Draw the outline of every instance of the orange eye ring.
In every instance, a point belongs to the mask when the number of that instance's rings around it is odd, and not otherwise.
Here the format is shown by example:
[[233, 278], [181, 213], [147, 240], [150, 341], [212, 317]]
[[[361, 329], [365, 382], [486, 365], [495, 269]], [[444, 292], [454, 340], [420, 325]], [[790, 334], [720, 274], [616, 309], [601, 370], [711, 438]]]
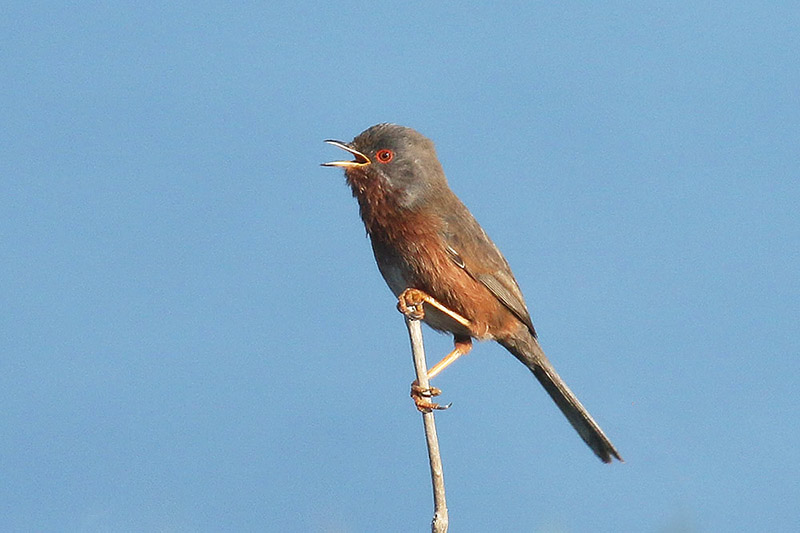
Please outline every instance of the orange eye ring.
[[393, 151], [388, 149], [381, 149], [376, 153], [376, 157], [379, 162], [384, 164], [388, 163], [393, 160], [394, 155]]

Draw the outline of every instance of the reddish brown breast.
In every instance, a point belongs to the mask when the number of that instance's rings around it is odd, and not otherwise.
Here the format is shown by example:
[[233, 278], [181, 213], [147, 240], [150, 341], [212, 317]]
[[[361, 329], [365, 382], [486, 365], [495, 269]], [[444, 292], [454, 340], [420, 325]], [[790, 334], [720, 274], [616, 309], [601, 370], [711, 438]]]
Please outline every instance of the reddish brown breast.
[[441, 220], [433, 214], [423, 213], [407, 213], [403, 216], [385, 216], [379, 224], [368, 226], [376, 261], [384, 278], [394, 294], [398, 295], [407, 288], [416, 288], [425, 292], [450, 309], [468, 319], [473, 325], [467, 330], [452, 318], [426, 305], [426, 323], [436, 329], [483, 339], [502, 337], [519, 326], [519, 321], [484, 285], [473, 278], [453, 261], [440, 236]]
[[502, 338], [519, 328], [521, 323], [484, 285], [473, 278], [453, 261], [441, 237], [443, 221], [435, 212], [435, 206], [429, 205], [421, 209], [411, 210], [398, 205], [397, 200], [381, 180], [367, 175], [361, 168], [346, 171], [349, 184], [359, 204], [361, 217], [370, 236], [376, 261], [385, 280], [396, 296], [407, 288], [415, 288], [423, 291], [450, 309], [468, 319], [472, 324], [468, 330], [450, 317], [426, 305], [426, 322], [435, 329], [482, 339]]

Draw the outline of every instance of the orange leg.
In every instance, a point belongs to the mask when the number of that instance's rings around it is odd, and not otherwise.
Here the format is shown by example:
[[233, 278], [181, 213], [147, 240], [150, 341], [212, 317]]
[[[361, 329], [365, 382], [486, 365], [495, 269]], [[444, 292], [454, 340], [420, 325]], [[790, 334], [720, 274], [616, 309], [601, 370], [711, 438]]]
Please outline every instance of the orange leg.
[[464, 338], [460, 337], [456, 337], [454, 341], [455, 348], [451, 352], [435, 365], [428, 370], [428, 378], [431, 379], [436, 376], [461, 356], [469, 353], [472, 348], [472, 340], [468, 337]]
[[451, 310], [424, 292], [418, 289], [408, 288], [402, 292], [398, 298], [398, 309], [407, 316], [412, 319], [421, 320], [424, 316], [424, 311], [421, 304], [426, 303], [446, 314], [467, 328], [471, 325], [470, 321], [459, 314]]
[[[455, 348], [438, 363], [428, 370], [428, 378], [431, 379], [440, 373], [461, 356], [470, 352], [472, 347], [472, 340], [468, 337], [455, 337], [454, 342]], [[450, 404], [442, 406], [427, 399], [441, 394], [441, 390], [435, 387], [431, 387], [427, 389], [420, 387], [416, 379], [411, 385], [411, 395], [418, 409], [423, 412], [428, 410], [435, 409], [440, 410], [449, 408]]]
[[[398, 310], [410, 319], [419, 320], [424, 319], [424, 309], [422, 304], [426, 303], [446, 314], [465, 327], [470, 328], [471, 324], [469, 320], [448, 308], [424, 292], [418, 289], [408, 288], [398, 297]], [[433, 378], [461, 356], [466, 354], [471, 350], [472, 342], [470, 337], [455, 336], [454, 340], [455, 348], [439, 362], [428, 370], [428, 379]], [[440, 395], [442, 390], [434, 387], [424, 388], [419, 386], [416, 380], [411, 384], [411, 395], [418, 409], [423, 412], [435, 409], [446, 409], [450, 405], [444, 406], [428, 401], [428, 399]]]

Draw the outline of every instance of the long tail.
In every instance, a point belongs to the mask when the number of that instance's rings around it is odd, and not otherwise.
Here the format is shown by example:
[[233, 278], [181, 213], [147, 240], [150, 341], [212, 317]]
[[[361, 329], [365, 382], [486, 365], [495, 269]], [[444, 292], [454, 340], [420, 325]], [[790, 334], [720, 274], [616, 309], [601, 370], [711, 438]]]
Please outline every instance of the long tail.
[[527, 333], [523, 335], [518, 335], [498, 341], [520, 361], [528, 367], [554, 401], [576, 431], [597, 456], [605, 463], [611, 463], [613, 458], [623, 461], [618, 452], [599, 426], [557, 373], [534, 337]]

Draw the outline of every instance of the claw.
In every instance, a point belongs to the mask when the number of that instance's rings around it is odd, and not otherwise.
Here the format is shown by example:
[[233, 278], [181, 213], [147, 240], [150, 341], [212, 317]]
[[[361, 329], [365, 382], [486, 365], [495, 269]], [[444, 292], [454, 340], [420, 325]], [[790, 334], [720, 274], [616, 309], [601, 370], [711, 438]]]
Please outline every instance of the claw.
[[411, 391], [410, 395], [414, 401], [417, 408], [420, 412], [428, 412], [432, 410], [444, 410], [449, 408], [453, 404], [451, 403], [443, 406], [428, 400], [428, 399], [439, 395], [443, 392], [435, 387], [421, 387], [416, 381], [411, 384]]
[[417, 408], [420, 412], [429, 412], [433, 410], [445, 410], [451, 407], [452, 403], [445, 405], [441, 405], [437, 403], [429, 402], [417, 397], [414, 397], [414, 401]]
[[424, 317], [424, 310], [422, 305], [426, 300], [426, 294], [416, 289], [406, 289], [398, 298], [398, 310], [412, 320], [422, 320]]
[[422, 387], [415, 381], [411, 386], [411, 397], [419, 396], [428, 398], [438, 396], [443, 392], [441, 390], [435, 387], [428, 387], [426, 388]]

